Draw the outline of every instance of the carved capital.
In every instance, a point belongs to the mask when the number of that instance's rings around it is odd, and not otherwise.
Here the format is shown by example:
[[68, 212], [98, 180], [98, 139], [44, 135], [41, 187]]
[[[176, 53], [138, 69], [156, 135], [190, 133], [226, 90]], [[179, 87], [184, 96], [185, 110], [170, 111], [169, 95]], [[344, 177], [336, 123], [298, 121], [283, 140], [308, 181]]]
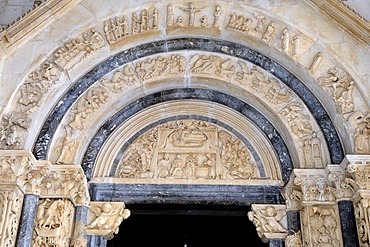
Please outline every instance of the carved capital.
[[262, 241], [266, 242], [270, 239], [285, 238], [288, 234], [287, 228], [286, 205], [262, 205], [252, 204], [252, 211], [248, 212], [248, 217], [250, 221], [252, 221], [255, 226], [259, 237], [262, 238]]
[[130, 211], [127, 209], [125, 209], [125, 204], [122, 202], [90, 202], [90, 206], [88, 214], [87, 224], [86, 231], [87, 235], [97, 235], [106, 236], [108, 240], [113, 238], [113, 234], [117, 234], [119, 230], [119, 226], [123, 220], [127, 219], [130, 215]]
[[21, 150], [0, 150], [0, 184], [15, 184], [26, 194], [36, 194], [43, 198], [66, 198], [71, 200], [76, 205], [86, 205], [89, 201], [89, 197], [86, 178], [82, 169], [80, 166], [64, 165], [52, 165], [47, 161], [37, 161], [29, 151]]
[[341, 165], [346, 171], [348, 173], [352, 183], [356, 190], [370, 190], [370, 155], [346, 155], [345, 159], [342, 161]]
[[302, 205], [303, 195], [302, 190], [300, 186], [295, 184], [294, 182], [295, 176], [293, 173], [288, 183], [284, 186], [281, 193], [282, 195], [285, 200], [287, 208], [288, 211], [293, 210], [300, 210], [302, 209]]

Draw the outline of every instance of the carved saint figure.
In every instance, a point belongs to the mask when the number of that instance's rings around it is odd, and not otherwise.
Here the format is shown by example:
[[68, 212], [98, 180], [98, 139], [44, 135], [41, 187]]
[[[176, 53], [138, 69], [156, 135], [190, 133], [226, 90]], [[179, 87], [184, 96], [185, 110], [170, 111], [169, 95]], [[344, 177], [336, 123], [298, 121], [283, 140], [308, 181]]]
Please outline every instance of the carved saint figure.
[[207, 160], [203, 162], [202, 167], [207, 167], [208, 169], [208, 174], [207, 179], [215, 179], [216, 177], [216, 162], [214, 157], [210, 154], [206, 154], [206, 156]]
[[158, 10], [159, 9], [155, 8], [153, 9], [153, 13], [151, 17], [152, 21], [152, 29], [158, 29]]
[[183, 161], [180, 154], [177, 154], [175, 159], [172, 161], [171, 166], [170, 175], [173, 177], [178, 178], [182, 178], [186, 175], [184, 170], [186, 165]]
[[171, 164], [170, 157], [168, 153], [166, 153], [162, 156], [164, 157], [158, 162], [159, 173], [158, 174], [158, 178], [165, 178], [169, 176], [170, 174]]
[[268, 43], [270, 43], [272, 40], [275, 29], [275, 25], [276, 24], [272, 23], [268, 25], [267, 28], [262, 37], [262, 40]]
[[173, 27], [174, 25], [174, 16], [173, 9], [172, 5], [169, 4], [167, 7], [167, 27]]
[[213, 27], [218, 28], [220, 27], [220, 23], [219, 25], [220, 20], [218, 19], [220, 19], [221, 11], [221, 7], [217, 5], [215, 8], [214, 14], [214, 18]]
[[301, 51], [301, 43], [300, 39], [296, 34], [293, 38], [292, 43], [292, 55], [295, 56], [299, 55]]
[[282, 32], [281, 42], [282, 46], [281, 47], [282, 51], [287, 52], [285, 53], [289, 53], [290, 37], [290, 36], [289, 32], [287, 28], [284, 28]]
[[256, 13], [254, 13], [254, 15], [257, 20], [257, 24], [255, 28], [255, 31], [261, 33], [263, 33], [265, 30], [266, 18], [263, 16]]
[[310, 69], [308, 69], [311, 74], [314, 74], [320, 65], [322, 60], [323, 55], [321, 54], [323, 53], [319, 52], [314, 56], [313, 61], [309, 68]]

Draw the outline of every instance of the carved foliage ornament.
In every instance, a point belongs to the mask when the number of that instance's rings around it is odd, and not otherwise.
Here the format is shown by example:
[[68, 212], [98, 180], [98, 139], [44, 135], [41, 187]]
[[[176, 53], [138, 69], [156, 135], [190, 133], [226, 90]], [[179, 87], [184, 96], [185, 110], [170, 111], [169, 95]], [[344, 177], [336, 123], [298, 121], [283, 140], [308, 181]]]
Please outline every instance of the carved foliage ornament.
[[65, 247], [70, 246], [71, 237], [73, 224], [74, 210], [73, 204], [67, 199], [41, 199], [39, 203], [38, 208], [36, 214], [35, 224], [32, 243], [32, 247], [57, 246]]
[[279, 238], [285, 238], [288, 233], [287, 228], [286, 209], [285, 205], [260, 205], [252, 204], [252, 211], [248, 212], [248, 217], [250, 221], [252, 221], [255, 226], [259, 237], [266, 243], [268, 239]]
[[25, 114], [18, 112], [13, 112], [13, 113], [5, 115], [2, 116], [0, 124], [0, 145], [1, 149], [13, 149], [17, 148], [20, 144], [22, 140], [22, 139], [19, 133], [22, 130], [27, 130], [29, 126], [30, 122], [30, 121]]
[[138, 138], [128, 149], [124, 154], [119, 164], [117, 171], [117, 176], [121, 178], [182, 179], [250, 179], [257, 176], [257, 168], [254, 160], [247, 147], [232, 135], [226, 131], [219, 128], [212, 124], [206, 122], [195, 120], [181, 120], [164, 124], [147, 132]]
[[88, 214], [86, 233], [88, 235], [101, 235], [105, 236], [109, 239], [113, 238], [113, 234], [117, 234], [119, 230], [119, 227], [122, 221], [126, 219], [130, 216], [130, 211], [127, 209], [125, 209], [125, 204], [122, 202], [91, 202]]

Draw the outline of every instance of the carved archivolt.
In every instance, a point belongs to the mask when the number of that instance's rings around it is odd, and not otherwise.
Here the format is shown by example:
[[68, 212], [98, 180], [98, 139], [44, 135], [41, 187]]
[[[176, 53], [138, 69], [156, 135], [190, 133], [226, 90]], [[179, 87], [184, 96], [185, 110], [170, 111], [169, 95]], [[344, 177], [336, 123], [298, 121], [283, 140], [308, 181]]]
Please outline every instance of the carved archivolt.
[[119, 227], [122, 221], [126, 219], [130, 216], [130, 211], [127, 209], [125, 209], [125, 204], [122, 202], [91, 202], [88, 214], [86, 233], [88, 235], [100, 235], [105, 236], [109, 239], [113, 238], [113, 234], [117, 234], [119, 230]]
[[50, 199], [41, 199], [37, 208], [34, 231], [32, 241], [32, 247], [57, 246], [65, 247], [70, 246], [72, 232], [73, 228], [74, 208], [72, 203], [67, 199]]
[[286, 209], [286, 205], [262, 205], [252, 204], [252, 211], [248, 212], [248, 217], [250, 221], [252, 221], [256, 228], [258, 236], [266, 243], [269, 239], [275, 239], [280, 238], [284, 239], [288, 233], [287, 228]]
[[165, 123], [147, 132], [138, 138], [125, 152], [118, 166], [116, 176], [122, 178], [180, 179], [206, 179], [210, 180], [217, 179], [250, 179], [259, 177], [257, 167], [253, 157], [247, 147], [239, 140], [230, 133], [222, 128], [209, 123], [197, 120], [180, 120], [178, 121]]

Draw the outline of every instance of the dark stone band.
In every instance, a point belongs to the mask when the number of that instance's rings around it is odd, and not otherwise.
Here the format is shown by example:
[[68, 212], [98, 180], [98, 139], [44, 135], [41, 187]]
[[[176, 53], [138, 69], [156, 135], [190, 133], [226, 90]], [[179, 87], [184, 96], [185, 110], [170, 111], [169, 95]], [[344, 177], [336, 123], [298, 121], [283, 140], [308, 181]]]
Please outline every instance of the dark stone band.
[[[53, 137], [63, 117], [75, 101], [92, 85], [102, 77], [111, 71], [125, 64], [140, 58], [164, 52], [168, 52], [180, 50], [197, 50], [221, 53], [242, 59], [250, 62], [268, 71], [278, 78], [297, 94], [306, 105], [311, 112], [321, 129], [328, 145], [331, 161], [334, 164], [339, 164], [342, 160], [344, 156], [339, 136], [325, 109], [314, 95], [301, 81], [282, 66], [271, 59], [245, 46], [228, 41], [209, 39], [187, 38], [158, 41], [141, 45], [124, 51], [118, 54], [113, 56], [97, 66], [81, 78], [74, 83], [55, 105], [51, 111], [42, 127], [35, 144], [33, 152], [37, 159], [45, 160]], [[255, 116], [246, 116], [252, 118]]]
[[356, 224], [355, 214], [353, 205], [352, 201], [339, 201], [338, 204], [340, 219], [342, 232], [343, 242], [343, 246], [346, 247], [360, 247], [359, 242]]
[[32, 242], [32, 238], [35, 221], [37, 208], [39, 200], [39, 196], [35, 195], [27, 194], [24, 197], [22, 211], [20, 219], [17, 237], [16, 244], [17, 247], [27, 247], [31, 246]]

